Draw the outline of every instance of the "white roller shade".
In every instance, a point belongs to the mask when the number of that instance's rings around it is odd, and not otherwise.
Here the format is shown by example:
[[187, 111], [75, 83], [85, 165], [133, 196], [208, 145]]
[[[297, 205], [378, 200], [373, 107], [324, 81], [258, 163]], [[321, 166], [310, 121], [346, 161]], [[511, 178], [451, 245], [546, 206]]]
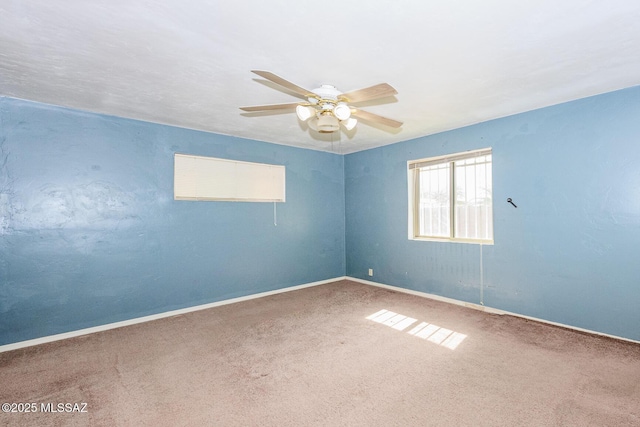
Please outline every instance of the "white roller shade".
[[258, 202], [285, 202], [285, 166], [246, 162], [224, 159], [181, 154], [175, 153], [174, 158], [174, 200], [249, 201]]

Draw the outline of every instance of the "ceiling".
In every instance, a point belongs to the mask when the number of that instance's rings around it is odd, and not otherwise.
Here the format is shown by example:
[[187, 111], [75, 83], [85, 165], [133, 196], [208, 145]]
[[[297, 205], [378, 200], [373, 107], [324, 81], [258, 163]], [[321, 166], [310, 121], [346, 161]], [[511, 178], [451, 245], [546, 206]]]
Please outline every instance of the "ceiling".
[[[145, 1], [135, 0], [0, 0], [0, 95], [19, 98], [134, 119], [319, 150], [348, 153], [402, 141], [521, 112], [640, 84], [640, 1], [535, 0], [365, 1], [324, 0], [320, 2], [273, 0], [222, 1], [188, 0]], [[244, 113], [237, 107], [300, 101], [289, 92], [249, 71], [265, 69], [309, 90], [328, 83], [345, 92], [387, 82], [399, 92], [395, 97], [360, 104], [365, 110], [404, 122], [400, 130], [360, 122], [354, 130], [322, 135], [312, 131], [293, 114]]]

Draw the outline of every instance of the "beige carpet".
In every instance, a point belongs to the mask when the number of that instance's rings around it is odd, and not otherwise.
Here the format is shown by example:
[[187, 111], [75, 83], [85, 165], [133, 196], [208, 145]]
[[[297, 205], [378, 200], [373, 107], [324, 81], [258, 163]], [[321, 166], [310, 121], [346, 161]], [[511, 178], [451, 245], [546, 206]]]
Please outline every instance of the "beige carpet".
[[[508, 316], [499, 316], [356, 283], [344, 281], [277, 295], [30, 348], [0, 354], [0, 402], [35, 403], [36, 413], [0, 413], [0, 425], [31, 426], [45, 425], [158, 426], [640, 426], [640, 345], [589, 335]], [[48, 407], [58, 409], [57, 403], [86, 403], [86, 412], [41, 412]]]

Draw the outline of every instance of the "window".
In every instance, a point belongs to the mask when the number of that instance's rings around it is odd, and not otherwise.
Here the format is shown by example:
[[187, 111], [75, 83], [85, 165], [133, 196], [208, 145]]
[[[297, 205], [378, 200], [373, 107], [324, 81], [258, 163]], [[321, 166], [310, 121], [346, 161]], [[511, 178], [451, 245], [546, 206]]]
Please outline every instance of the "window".
[[432, 158], [416, 160], [408, 162], [409, 201], [409, 239], [415, 239], [473, 242], [493, 244], [492, 188], [492, 157], [491, 148], [479, 150]]
[[230, 201], [272, 202], [285, 202], [285, 166], [246, 162], [215, 158], [180, 154], [174, 153], [174, 200], [207, 200]]

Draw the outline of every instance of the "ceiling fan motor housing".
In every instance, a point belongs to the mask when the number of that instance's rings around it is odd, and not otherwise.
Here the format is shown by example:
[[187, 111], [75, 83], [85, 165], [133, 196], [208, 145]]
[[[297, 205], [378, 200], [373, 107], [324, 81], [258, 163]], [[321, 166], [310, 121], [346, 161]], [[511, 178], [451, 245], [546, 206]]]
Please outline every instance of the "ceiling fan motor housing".
[[[314, 89], [312, 92], [317, 95], [322, 99], [328, 100], [337, 101], [338, 97], [341, 93], [337, 90], [335, 86], [326, 84], [322, 84], [321, 87]], [[312, 98], [311, 97], [310, 102]]]

